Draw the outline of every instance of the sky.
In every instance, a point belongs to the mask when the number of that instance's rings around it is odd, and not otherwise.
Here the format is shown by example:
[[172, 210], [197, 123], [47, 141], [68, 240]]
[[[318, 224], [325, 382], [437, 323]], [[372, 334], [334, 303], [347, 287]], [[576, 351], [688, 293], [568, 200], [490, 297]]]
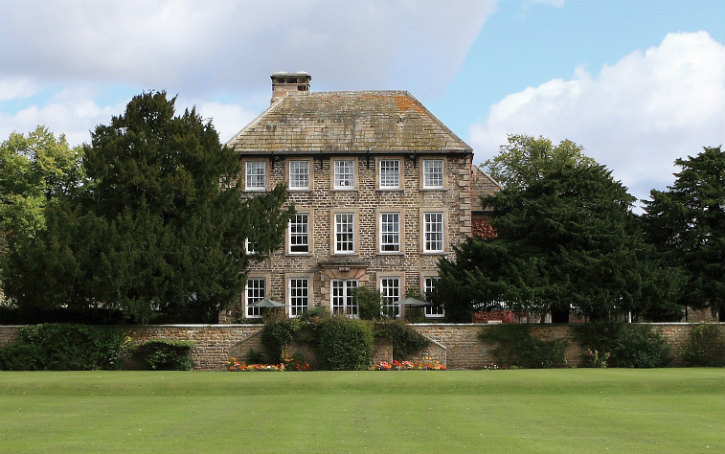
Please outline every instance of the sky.
[[699, 154], [703, 146], [725, 145], [725, 2], [721, 0], [279, 0], [242, 1], [154, 0], [0, 0], [0, 142], [13, 132], [26, 133], [43, 124], [56, 134], [65, 134], [71, 146], [89, 142], [91, 130], [121, 114], [131, 97], [149, 90], [164, 90], [177, 97], [177, 111], [193, 106], [216, 127], [225, 142], [269, 106], [272, 72], [307, 70], [313, 91], [406, 89], [474, 149], [474, 163], [479, 164], [496, 155], [511, 133], [547, 137], [555, 143], [568, 138], [584, 147], [584, 153], [603, 164], [639, 199], [647, 199], [651, 189], [663, 190], [674, 182], [675, 159]]

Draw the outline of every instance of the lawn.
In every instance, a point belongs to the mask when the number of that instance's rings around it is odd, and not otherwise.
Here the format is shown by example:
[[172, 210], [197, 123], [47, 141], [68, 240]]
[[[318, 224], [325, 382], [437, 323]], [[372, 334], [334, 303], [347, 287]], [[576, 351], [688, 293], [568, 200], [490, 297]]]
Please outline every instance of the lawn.
[[286, 453], [442, 452], [447, 453], [549, 452], [564, 453], [725, 453], [725, 369], [556, 369], [550, 370], [464, 371], [227, 373], [223, 372], [0, 372], [0, 453], [129, 453], [138, 452], [199, 453], [263, 452]]

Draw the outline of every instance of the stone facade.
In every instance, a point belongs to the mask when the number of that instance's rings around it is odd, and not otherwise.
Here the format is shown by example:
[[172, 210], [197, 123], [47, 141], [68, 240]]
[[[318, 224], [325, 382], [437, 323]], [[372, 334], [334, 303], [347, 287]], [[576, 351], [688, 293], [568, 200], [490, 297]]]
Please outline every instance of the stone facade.
[[[250, 348], [260, 352], [264, 351], [260, 337], [263, 325], [198, 325], [136, 326], [128, 327], [126, 332], [136, 344], [152, 339], [165, 339], [195, 342], [191, 353], [197, 370], [223, 370], [229, 357], [244, 358]], [[481, 369], [490, 367], [497, 361], [492, 354], [493, 347], [477, 339], [482, 330], [496, 327], [492, 324], [453, 324], [432, 323], [410, 325], [433, 342], [425, 351], [420, 352], [408, 360], [435, 359], [453, 369]], [[570, 325], [531, 324], [533, 336], [543, 339], [565, 339], [569, 341], [566, 355], [569, 366], [580, 366], [584, 352], [580, 346], [573, 341]], [[682, 323], [652, 323], [653, 328], [660, 330], [670, 346], [673, 359], [672, 366], [683, 366], [681, 354], [690, 338], [694, 324]], [[17, 338], [20, 326], [0, 326], [0, 346]], [[392, 360], [392, 346], [388, 343], [376, 345], [373, 357], [375, 361]], [[717, 346], [722, 355], [720, 359], [725, 360], [725, 343]], [[288, 352], [293, 353], [304, 348], [303, 346], [291, 346]], [[720, 328], [725, 338], [725, 323], [718, 323]]]
[[[259, 310], [247, 304], [263, 297], [286, 303], [285, 312], [292, 316], [298, 315], [300, 305], [307, 308], [324, 305], [332, 311], [355, 315], [355, 303], [350, 294], [353, 286], [370, 286], [380, 289], [392, 305], [412, 290], [422, 294], [434, 284], [438, 260], [452, 253], [452, 248], [472, 234], [472, 150], [406, 91], [374, 91], [315, 93], [309, 91], [309, 75], [302, 73], [274, 73], [272, 105], [228, 143], [242, 159], [245, 194], [248, 198], [284, 183], [289, 189], [289, 203], [293, 203], [298, 216], [286, 231], [285, 245], [249, 268], [247, 289], [229, 313], [221, 315], [221, 323], [260, 316]], [[429, 309], [426, 315], [440, 319], [441, 314]], [[384, 175], [393, 175], [395, 181], [391, 184]], [[401, 314], [405, 310], [396, 305], [396, 311]]]

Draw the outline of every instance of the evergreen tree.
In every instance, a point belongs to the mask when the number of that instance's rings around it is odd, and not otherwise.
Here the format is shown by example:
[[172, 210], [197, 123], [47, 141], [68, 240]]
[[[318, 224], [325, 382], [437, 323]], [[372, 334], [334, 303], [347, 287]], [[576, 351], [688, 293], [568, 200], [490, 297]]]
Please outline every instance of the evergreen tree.
[[648, 239], [664, 253], [670, 265], [683, 267], [687, 280], [681, 301], [682, 305], [700, 308], [707, 307], [719, 312], [721, 320], [725, 320], [725, 153], [721, 147], [705, 147], [703, 151], [694, 157], [690, 156], [686, 160], [678, 159], [674, 162], [683, 170], [675, 174], [675, 183], [666, 191], [651, 190], [651, 201], [645, 201], [646, 206], [644, 218]]
[[492, 223], [498, 235], [493, 239], [471, 238], [455, 250], [455, 261], [442, 260], [439, 266], [438, 298], [443, 302], [450, 320], [469, 321], [473, 308], [485, 308], [503, 303], [510, 309], [543, 315], [550, 312], [554, 321], [567, 321], [570, 308], [591, 319], [605, 319], [628, 313], [643, 314], [657, 307], [667, 313], [678, 308], [672, 305], [672, 294], [677, 292], [680, 280], [676, 270], [660, 268], [654, 250], [643, 242], [637, 220], [631, 211], [632, 197], [620, 183], [615, 181], [605, 167], [584, 162], [551, 167], [524, 185], [510, 185], [496, 195], [484, 198], [483, 203], [493, 208]]
[[[92, 144], [85, 147], [84, 167], [89, 181], [83, 193], [48, 211], [48, 229], [24, 246], [25, 254], [13, 256], [14, 272], [8, 276], [8, 293], [24, 306], [89, 308], [101, 306], [119, 308], [138, 321], [145, 322], [159, 315], [166, 321], [213, 322], [220, 310], [226, 308], [243, 289], [245, 274], [250, 259], [261, 259], [280, 244], [291, 210], [283, 208], [287, 190], [282, 186], [246, 201], [242, 199], [238, 183], [241, 168], [238, 156], [220, 144], [216, 130], [192, 109], [179, 116], [174, 115], [174, 99], [168, 100], [165, 92], [153, 92], [134, 97], [121, 116], [113, 117], [110, 124], [98, 126], [92, 134]], [[247, 256], [243, 247], [247, 238], [255, 243], [257, 255]]]

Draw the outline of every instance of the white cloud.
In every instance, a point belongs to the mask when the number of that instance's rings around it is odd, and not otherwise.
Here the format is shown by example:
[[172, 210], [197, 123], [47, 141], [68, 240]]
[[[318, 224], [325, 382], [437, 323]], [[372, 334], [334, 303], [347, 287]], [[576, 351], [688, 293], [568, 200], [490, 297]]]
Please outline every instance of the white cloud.
[[14, 77], [16, 78], [0, 79], [0, 102], [3, 101], [14, 100], [26, 98], [37, 92], [37, 86], [27, 78]]
[[[235, 90], [250, 86], [267, 88], [266, 76], [277, 70], [306, 70], [330, 88], [390, 85], [402, 87], [420, 86], [421, 90], [440, 92], [453, 79], [484, 21], [495, 9], [495, 0], [466, 0], [442, 4], [433, 0], [343, 2], [332, 0], [230, 2], [221, 0], [200, 2], [193, 0], [140, 0], [107, 2], [26, 0], [21, 2], [4, 2], [0, 23], [0, 77], [34, 74], [44, 81], [111, 81], [145, 87], [182, 89], [186, 93], [198, 94], [213, 89]], [[425, 72], [430, 66], [438, 69], [434, 74]]]
[[570, 80], [555, 79], [507, 96], [492, 107], [486, 120], [471, 126], [471, 142], [476, 152], [476, 163], [495, 155], [509, 133], [523, 133], [536, 136], [543, 135], [556, 141], [567, 138], [585, 146], [585, 153], [613, 170], [615, 178], [620, 179], [637, 198], [647, 198], [651, 188], [663, 189], [673, 182], [674, 159], [701, 152], [703, 146], [717, 146], [725, 143], [725, 46], [711, 38], [707, 32], [668, 34], [660, 44], [643, 52], [633, 52], [611, 66], [604, 66], [596, 77], [578, 67]]
[[[496, 0], [464, 0], [443, 4], [433, 0], [342, 2], [335, 0], [289, 0], [230, 2], [223, 0], [138, 0], [93, 2], [78, 0], [26, 0], [19, 2], [0, 0], [0, 62], [0, 102], [26, 100], [0, 106], [0, 140], [13, 131], [28, 132], [42, 123], [58, 134], [65, 133], [72, 145], [90, 141], [89, 131], [123, 111], [128, 93], [161, 88], [190, 102], [177, 101], [177, 111], [196, 103], [201, 114], [212, 118], [222, 140], [228, 139], [264, 107], [270, 95], [269, 75], [276, 71], [310, 71], [314, 90], [406, 88], [420, 95], [441, 93], [459, 70], [484, 21], [494, 12]], [[25, 99], [42, 90], [43, 97]], [[113, 97], [114, 87], [124, 94]], [[56, 94], [48, 101], [47, 93]]]
[[112, 115], [116, 115], [122, 112], [123, 106], [99, 106], [94, 100], [87, 96], [80, 96], [80, 92], [63, 91], [45, 105], [41, 106], [33, 105], [22, 109], [12, 114], [0, 113], [0, 141], [6, 140], [12, 132], [27, 133], [34, 130], [39, 125], [46, 125], [54, 134], [64, 134], [71, 146], [79, 145], [85, 142], [90, 142], [90, 132], [96, 125], [108, 123]]

